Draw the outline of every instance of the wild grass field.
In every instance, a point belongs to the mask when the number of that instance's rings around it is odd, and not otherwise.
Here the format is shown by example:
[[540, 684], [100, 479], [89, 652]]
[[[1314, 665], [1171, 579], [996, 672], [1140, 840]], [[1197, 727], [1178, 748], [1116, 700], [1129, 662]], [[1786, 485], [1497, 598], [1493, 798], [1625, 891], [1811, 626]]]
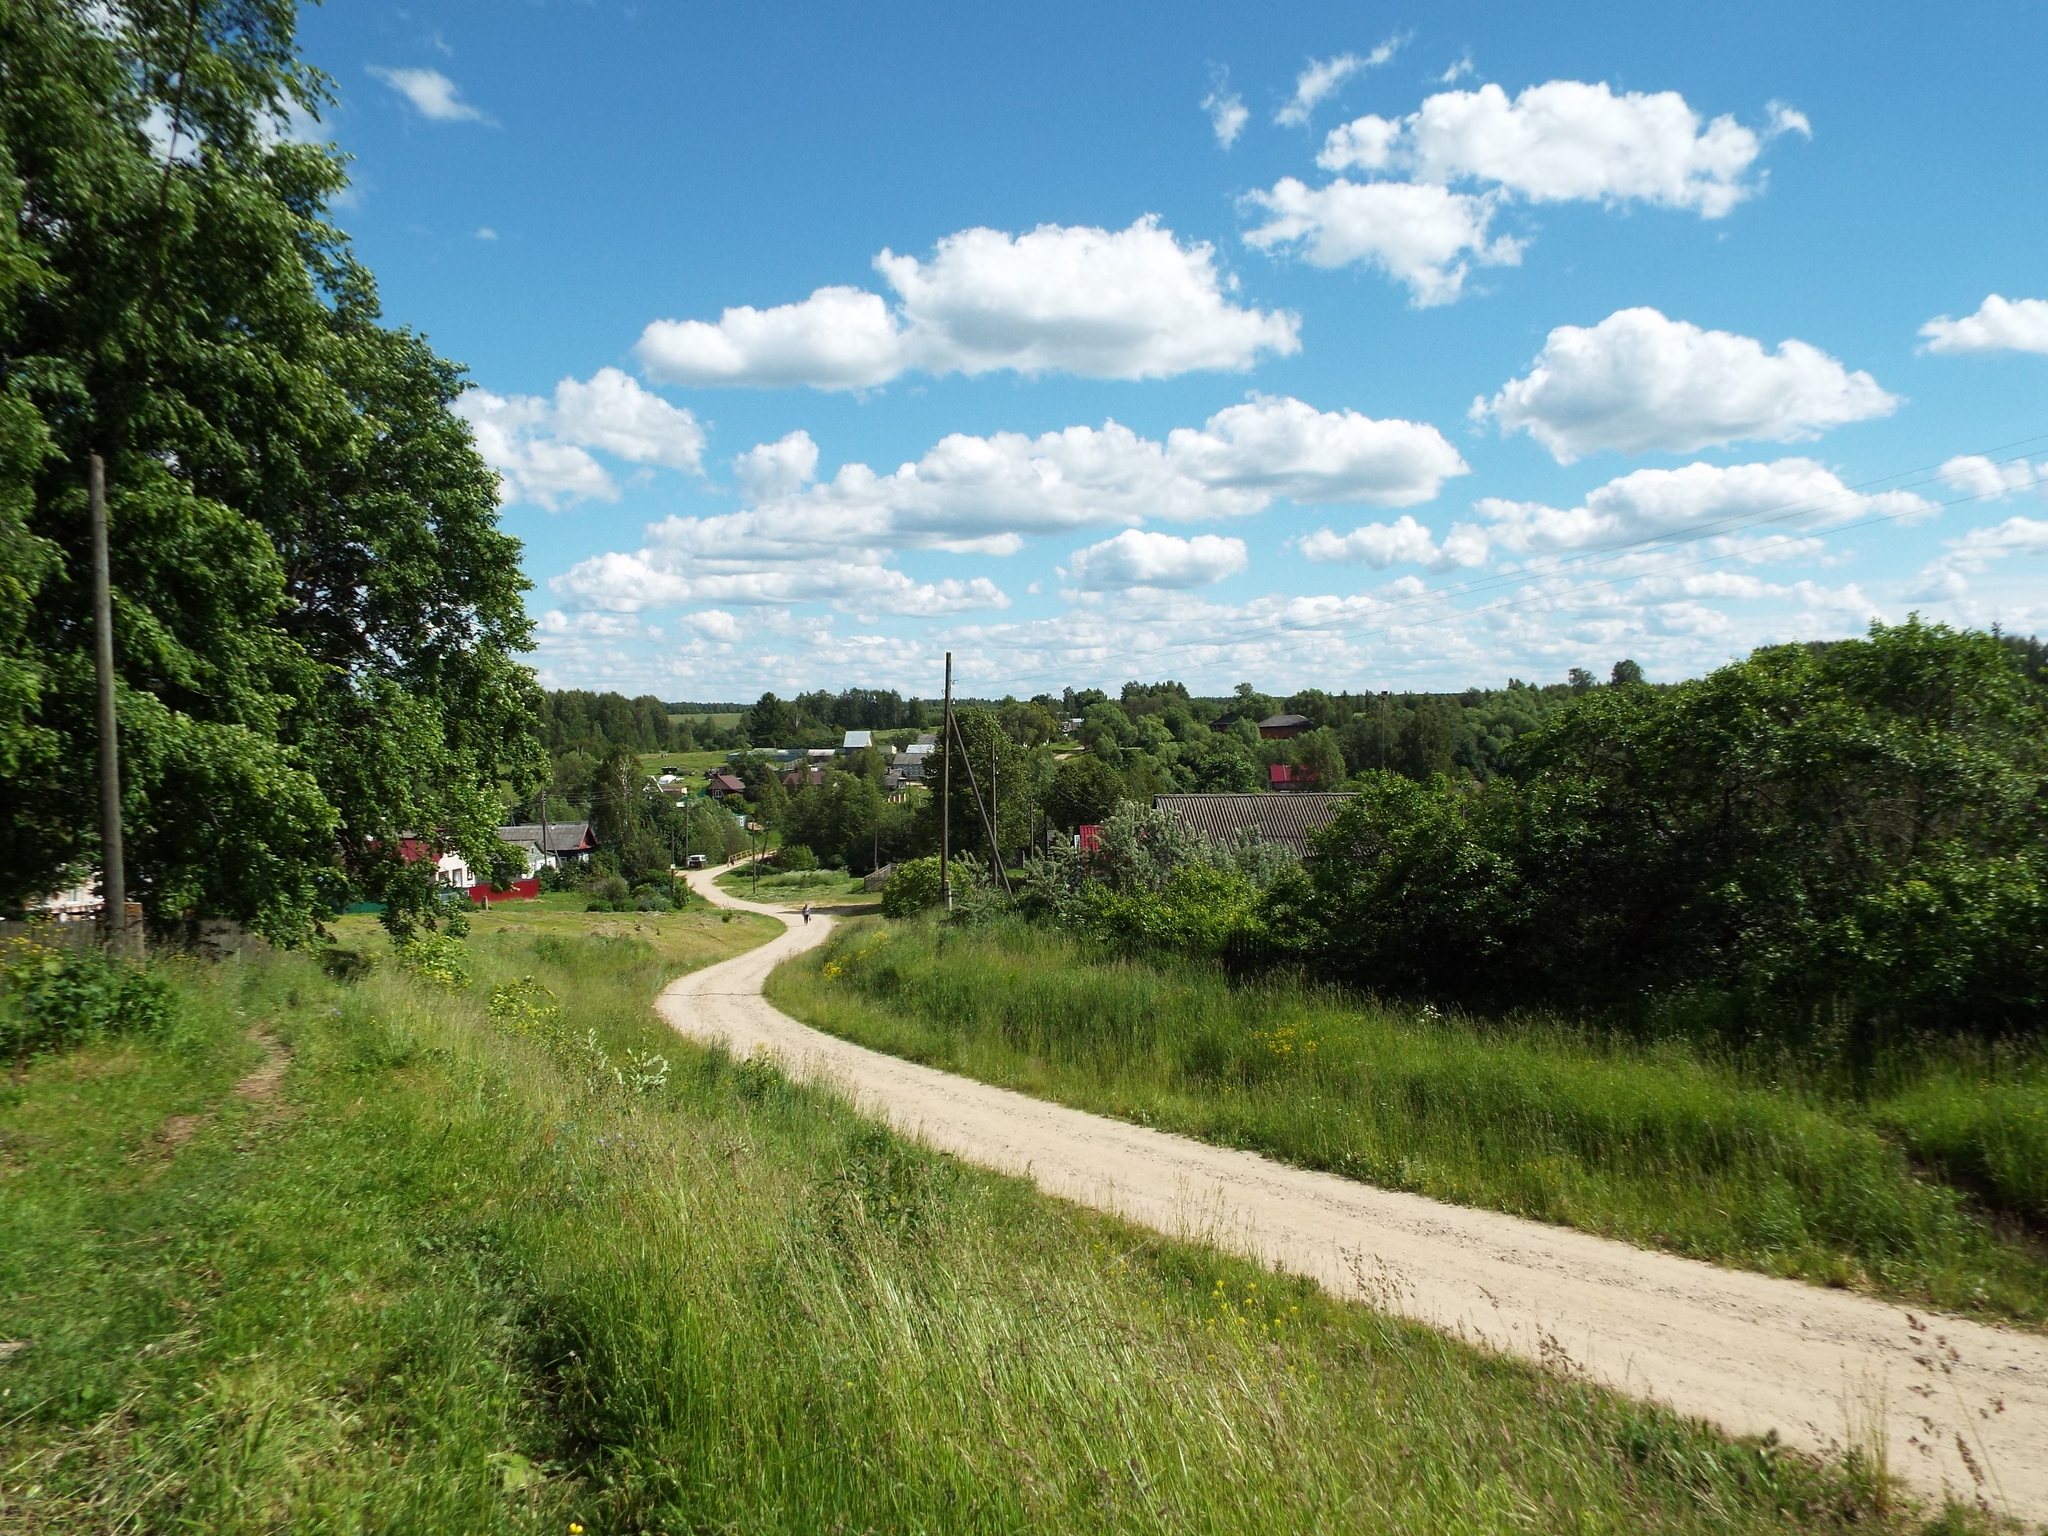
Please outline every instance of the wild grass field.
[[922, 920], [842, 927], [823, 948], [777, 968], [768, 996], [795, 1017], [865, 1045], [1072, 1105], [1459, 1204], [1487, 1207], [1712, 1260], [2038, 1326], [2048, 1319], [2048, 1072], [2037, 1058], [1955, 1059], [1896, 1069], [1884, 1095], [1867, 1104], [1716, 1063], [1679, 1043], [1641, 1046], [1586, 1030], [1533, 1023], [1507, 1027], [1285, 984], [1233, 987], [1214, 966], [1113, 958], [1071, 937], [1010, 919], [968, 929]]
[[168, 1025], [35, 1061], [0, 1100], [0, 1337], [23, 1346], [0, 1361], [0, 1528], [29, 1531], [353, 1532], [934, 1531], [1836, 1532], [1971, 1529], [1970, 1517], [1890, 1505], [1870, 1464], [1816, 1464], [1392, 1322], [1207, 1250], [1162, 1242], [919, 1150], [760, 1063], [694, 1049], [658, 1026], [648, 1002], [663, 979], [758, 941], [773, 924], [739, 914], [626, 919], [529, 909], [481, 918], [467, 943], [434, 940], [402, 959], [359, 930], [346, 943], [371, 963], [344, 984], [303, 956], [164, 965], [175, 992]]

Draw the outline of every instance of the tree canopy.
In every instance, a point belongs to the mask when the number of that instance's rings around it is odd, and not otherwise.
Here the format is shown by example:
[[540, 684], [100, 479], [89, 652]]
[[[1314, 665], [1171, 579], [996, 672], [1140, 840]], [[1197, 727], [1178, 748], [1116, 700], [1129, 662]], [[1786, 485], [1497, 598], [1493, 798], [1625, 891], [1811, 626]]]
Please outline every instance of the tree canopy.
[[501, 787], [522, 792], [540, 769], [518, 547], [498, 526], [496, 482], [449, 406], [465, 381], [417, 335], [382, 324], [373, 283], [326, 212], [346, 181], [338, 153], [284, 136], [283, 125], [323, 104], [324, 82], [297, 57], [291, 0], [145, 0], [95, 7], [11, 0], [0, 14], [0, 515], [0, 757], [9, 806], [0, 830], [0, 905], [17, 907], [97, 864], [85, 462], [95, 452], [106, 462], [125, 804], [134, 887], [154, 920], [195, 912], [233, 916], [291, 942], [348, 894], [401, 895], [398, 835], [413, 832], [489, 866], [505, 859], [495, 834]]

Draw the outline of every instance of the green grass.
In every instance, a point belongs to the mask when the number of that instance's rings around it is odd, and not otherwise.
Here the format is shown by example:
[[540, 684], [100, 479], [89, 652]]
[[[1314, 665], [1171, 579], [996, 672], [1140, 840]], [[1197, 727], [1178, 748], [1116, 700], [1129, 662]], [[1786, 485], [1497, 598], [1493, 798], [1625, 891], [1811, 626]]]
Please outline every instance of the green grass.
[[[886, 1531], [1880, 1532], [1916, 1529], [1866, 1467], [1811, 1463], [1385, 1319], [1206, 1250], [1159, 1241], [915, 1148], [760, 1064], [686, 1046], [652, 1019], [647, 1000], [663, 978], [763, 937], [774, 925], [752, 918], [597, 919], [533, 909], [478, 921], [462, 991], [427, 985], [384, 957], [346, 987], [300, 957], [177, 968], [176, 1022], [160, 1034], [37, 1063], [0, 1103], [0, 1337], [30, 1344], [0, 1366], [0, 1529], [31, 1531], [367, 1532]], [[263, 1054], [251, 1031], [287, 1045], [292, 1063], [274, 1102], [232, 1091]], [[529, 975], [561, 999], [559, 1019], [528, 986], [524, 1010], [487, 1008], [492, 992]], [[596, 1068], [587, 1041], [640, 1074], [643, 1092]]]
[[[2048, 1317], [2048, 1247], [2023, 1231], [2000, 1234], [1958, 1189], [1916, 1172], [1903, 1141], [1929, 1164], [1968, 1163], [1963, 1148], [1988, 1146], [1983, 1176], [2040, 1189], [2044, 1128], [2042, 1087], [2012, 1087], [2006, 1100], [1959, 1089], [1904, 1096], [1874, 1114], [1780, 1087], [1757, 1086], [1674, 1045], [1643, 1050], [1560, 1028], [1495, 1027], [1285, 986], [1232, 988], [1214, 968], [1110, 959], [1062, 935], [1012, 922], [968, 930], [925, 922], [841, 929], [825, 948], [778, 968], [768, 994], [794, 1016], [869, 1046], [1073, 1105], [1459, 1204], [1487, 1207], [1717, 1261], [2038, 1325]], [[1881, 1126], [1911, 1124], [1911, 1137], [1887, 1135]]]
[[[879, 906], [880, 892], [865, 892], [862, 880], [842, 870], [828, 869], [771, 873], [764, 867], [758, 882], [758, 894], [765, 899], [794, 900], [829, 900], [835, 907], [857, 903], [869, 903]], [[734, 896], [752, 899], [756, 888], [750, 865], [743, 864], [718, 875], [713, 883]]]

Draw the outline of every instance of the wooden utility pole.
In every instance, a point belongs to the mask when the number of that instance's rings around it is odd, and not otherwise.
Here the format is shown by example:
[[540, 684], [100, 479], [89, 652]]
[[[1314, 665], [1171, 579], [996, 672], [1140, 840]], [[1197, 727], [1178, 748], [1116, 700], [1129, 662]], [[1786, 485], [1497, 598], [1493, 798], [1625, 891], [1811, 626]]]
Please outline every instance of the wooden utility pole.
[[952, 653], [946, 652], [945, 663], [942, 743], [942, 819], [941, 890], [942, 906], [948, 912], [952, 907], [952, 895], [950, 883], [950, 774], [953, 743], [952, 678]]
[[110, 950], [124, 955], [129, 950], [116, 699], [111, 604], [109, 539], [103, 461], [96, 452], [88, 457], [88, 499], [91, 530], [99, 791], [102, 855], [103, 937]]

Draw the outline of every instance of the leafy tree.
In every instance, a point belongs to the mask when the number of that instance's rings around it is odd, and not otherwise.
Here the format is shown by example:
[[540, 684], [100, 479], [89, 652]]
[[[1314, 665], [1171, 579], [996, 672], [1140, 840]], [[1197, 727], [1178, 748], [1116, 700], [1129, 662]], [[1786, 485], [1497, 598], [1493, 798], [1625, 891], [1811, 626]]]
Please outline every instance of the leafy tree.
[[1054, 824], [1070, 832], [1083, 825], [1100, 825], [1125, 795], [1124, 779], [1112, 768], [1092, 753], [1071, 757], [1059, 765], [1044, 808]]
[[1345, 758], [1336, 733], [1327, 726], [1307, 733], [1295, 740], [1294, 763], [1312, 776], [1319, 791], [1334, 791], [1343, 789], [1346, 773]]
[[[345, 182], [334, 151], [279, 139], [276, 122], [320, 103], [323, 83], [297, 60], [289, 0], [143, 0], [116, 9], [25, 2], [0, 9], [0, 196], [11, 215], [0, 251], [0, 378], [10, 408], [0, 430], [0, 539], [28, 538], [14, 576], [22, 603], [0, 627], [0, 647], [38, 659], [33, 673], [0, 662], [0, 722], [13, 754], [0, 841], [0, 904], [20, 904], [97, 859], [84, 470], [91, 452], [107, 461], [127, 824], [136, 886], [153, 917], [193, 909], [244, 918], [278, 939], [296, 940], [349, 882], [407, 905], [397, 834], [414, 831], [492, 862], [499, 782], [521, 787], [536, 773], [530, 676], [512, 657], [529, 642], [515, 544], [496, 529], [495, 482], [447, 407], [462, 380], [413, 336], [380, 326], [373, 285], [323, 211]], [[146, 127], [171, 122], [176, 153], [167, 162]]]
[[801, 731], [801, 715], [794, 705], [781, 701], [773, 692], [767, 692], [747, 711], [743, 723], [750, 741], [757, 745], [770, 746], [793, 742]]
[[1419, 782], [1450, 770], [1460, 722], [1454, 706], [1433, 698], [1424, 698], [1415, 705], [1401, 731], [1396, 750], [1396, 766], [1406, 777]]
[[1642, 683], [1644, 679], [1643, 668], [1632, 659], [1624, 659], [1616, 662], [1612, 669], [1610, 680], [1612, 686], [1623, 686]]
[[1515, 746], [1511, 776], [1484, 786], [1402, 784], [1377, 774], [1316, 842], [1317, 938], [1324, 962], [1366, 985], [1436, 992], [1492, 1005], [1590, 1006], [1638, 1014], [1687, 994], [1738, 1033], [1800, 1039], [1866, 1065], [1884, 1031], [2035, 1031], [2048, 1019], [2048, 696], [2015, 669], [1997, 638], [1913, 621], [1830, 647], [1777, 646], [1670, 691], [1639, 687], [1594, 689]]

